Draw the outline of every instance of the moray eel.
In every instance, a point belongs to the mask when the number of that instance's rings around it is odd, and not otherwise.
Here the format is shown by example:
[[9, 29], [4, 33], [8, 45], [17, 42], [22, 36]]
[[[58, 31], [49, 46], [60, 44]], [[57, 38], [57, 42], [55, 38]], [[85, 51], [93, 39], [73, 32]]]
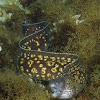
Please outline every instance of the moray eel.
[[77, 55], [68, 53], [63, 53], [49, 52], [48, 47], [49, 47], [50, 39], [52, 38], [48, 24], [46, 21], [42, 21], [44, 22], [29, 24], [26, 22], [25, 21], [22, 25], [22, 32], [24, 36], [24, 37], [19, 43], [20, 54], [18, 60], [19, 69], [23, 72], [27, 74], [29, 77], [38, 79], [40, 80], [49, 81], [49, 86], [53, 93], [51, 97], [63, 99], [68, 99], [78, 95], [82, 90], [84, 88], [86, 81], [86, 75], [85, 70], [79, 63], [79, 58]]

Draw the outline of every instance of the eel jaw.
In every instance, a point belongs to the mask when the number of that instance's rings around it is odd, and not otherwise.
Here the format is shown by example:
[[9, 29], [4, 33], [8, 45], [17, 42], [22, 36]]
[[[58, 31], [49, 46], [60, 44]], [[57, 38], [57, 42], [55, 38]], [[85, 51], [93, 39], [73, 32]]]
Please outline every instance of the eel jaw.
[[66, 88], [65, 88], [59, 98], [62, 99], [68, 99], [72, 98], [74, 94], [73, 90]]
[[52, 96], [53, 98], [57, 98], [62, 94], [62, 90], [61, 90], [56, 87], [56, 84], [52, 84], [54, 83], [50, 84], [49, 85], [50, 89], [51, 87], [52, 92]]
[[75, 90], [74, 92], [72, 88], [69, 87], [71, 86], [66, 85], [64, 78], [58, 78], [53, 80], [52, 79], [49, 83], [49, 86], [52, 92], [52, 97], [55, 98], [64, 99], [68, 99], [72, 98], [75, 92]]

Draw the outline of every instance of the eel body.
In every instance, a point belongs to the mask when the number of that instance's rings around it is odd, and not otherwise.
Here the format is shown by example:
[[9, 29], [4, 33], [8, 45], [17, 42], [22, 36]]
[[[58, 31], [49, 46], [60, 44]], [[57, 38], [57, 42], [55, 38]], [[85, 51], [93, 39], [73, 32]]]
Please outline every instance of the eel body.
[[33, 77], [38, 79], [40, 80], [49, 81], [49, 86], [53, 92], [52, 95], [54, 98], [67, 99], [71, 98], [75, 96], [81, 92], [85, 85], [86, 81], [86, 76], [85, 69], [81, 66], [79, 62], [79, 58], [77, 55], [68, 53], [60, 53], [52, 52], [48, 51], [49, 44], [52, 37], [52, 35], [51, 35], [48, 23], [45, 21], [38, 23], [29, 24], [26, 22], [25, 21], [22, 25], [22, 32], [24, 36], [24, 37], [19, 43], [19, 48], [20, 53], [18, 61], [19, 68], [22, 72], [26, 73], [29, 77], [33, 78]]

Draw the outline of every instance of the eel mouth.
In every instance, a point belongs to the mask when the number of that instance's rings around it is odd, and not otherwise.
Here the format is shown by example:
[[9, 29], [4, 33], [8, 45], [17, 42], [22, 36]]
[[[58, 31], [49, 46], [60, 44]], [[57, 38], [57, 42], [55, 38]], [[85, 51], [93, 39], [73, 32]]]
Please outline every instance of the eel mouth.
[[49, 84], [49, 86], [52, 92], [52, 97], [55, 98], [64, 99], [68, 99], [72, 98], [75, 94], [75, 90], [72, 85], [73, 84], [67, 84], [67, 82], [64, 82], [66, 81], [62, 78], [58, 78], [58, 79], [51, 80]]
[[68, 99], [72, 98], [74, 94], [73, 90], [67, 89], [65, 89], [62, 91], [55, 89], [56, 90], [52, 91], [52, 97], [55, 98], [64, 99]]
[[69, 89], [64, 89], [62, 93], [59, 97], [61, 99], [69, 99], [73, 97], [74, 93], [74, 91]]
[[62, 95], [62, 91], [57, 90], [53, 90], [55, 91], [52, 91], [52, 97], [54, 98], [58, 98]]
[[54, 79], [49, 82], [49, 86], [52, 92], [52, 97], [55, 98], [59, 98], [60, 96], [61, 95], [62, 95], [65, 85], [65, 82], [63, 78], [56, 78], [58, 79]]

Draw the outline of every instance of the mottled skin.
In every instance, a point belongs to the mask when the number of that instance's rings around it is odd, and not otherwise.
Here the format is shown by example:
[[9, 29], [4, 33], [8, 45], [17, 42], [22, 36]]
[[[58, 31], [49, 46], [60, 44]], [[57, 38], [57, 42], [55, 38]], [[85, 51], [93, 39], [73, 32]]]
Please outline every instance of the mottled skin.
[[18, 63], [19, 64], [19, 68], [22, 72], [26, 73], [29, 77], [34, 78], [32, 77], [42, 80], [49, 81], [49, 86], [51, 89], [53, 93], [52, 96], [55, 98], [65, 99], [74, 97], [75, 96], [82, 90], [85, 84], [86, 80], [86, 76], [84, 68], [81, 67], [79, 63], [79, 58], [77, 55], [73, 54], [66, 53], [62, 53], [48, 52], [48, 48], [50, 39], [51, 39], [51, 35], [49, 29], [48, 24], [47, 22], [43, 22], [39, 23], [29, 24], [26, 22], [25, 21], [22, 25], [22, 31], [25, 38], [20, 41], [19, 43], [20, 53]]

